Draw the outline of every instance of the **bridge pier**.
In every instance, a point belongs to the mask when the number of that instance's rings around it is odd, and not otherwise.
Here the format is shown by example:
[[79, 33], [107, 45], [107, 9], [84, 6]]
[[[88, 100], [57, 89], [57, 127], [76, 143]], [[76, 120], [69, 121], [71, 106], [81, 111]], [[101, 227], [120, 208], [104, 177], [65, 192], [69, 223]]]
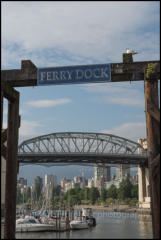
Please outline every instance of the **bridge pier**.
[[139, 166], [138, 169], [138, 186], [139, 184], [138, 190], [139, 208], [150, 208], [150, 200], [151, 202], [150, 196], [149, 175], [149, 169], [147, 167], [143, 166]]

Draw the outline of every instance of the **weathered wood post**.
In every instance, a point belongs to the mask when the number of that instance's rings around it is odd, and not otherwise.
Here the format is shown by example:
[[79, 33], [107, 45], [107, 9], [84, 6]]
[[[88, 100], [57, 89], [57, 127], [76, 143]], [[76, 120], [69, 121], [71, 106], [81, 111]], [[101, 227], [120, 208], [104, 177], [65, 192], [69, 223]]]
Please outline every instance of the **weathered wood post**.
[[58, 228], [58, 213], [56, 211], [56, 232]]
[[66, 230], [69, 230], [70, 228], [70, 224], [69, 215], [69, 211], [67, 211], [66, 214]]
[[5, 212], [4, 233], [4, 238], [7, 239], [14, 239], [15, 237], [16, 212], [16, 206], [17, 174], [17, 163], [18, 141], [18, 129], [20, 124], [19, 121], [19, 92], [11, 88], [8, 89], [15, 94], [13, 99], [8, 99], [8, 122], [7, 143], [7, 150], [6, 171], [6, 176], [5, 197]]
[[61, 218], [61, 212], [59, 210], [59, 231], [61, 228], [61, 220], [60, 222]]
[[160, 66], [156, 64], [149, 64], [147, 69], [146, 70], [144, 78], [144, 86], [145, 100], [146, 122], [147, 132], [148, 154], [148, 162], [150, 182], [151, 205], [152, 212], [153, 234], [154, 238], [160, 238], [160, 112], [159, 108], [158, 89], [158, 81], [155, 75], [155, 71]]

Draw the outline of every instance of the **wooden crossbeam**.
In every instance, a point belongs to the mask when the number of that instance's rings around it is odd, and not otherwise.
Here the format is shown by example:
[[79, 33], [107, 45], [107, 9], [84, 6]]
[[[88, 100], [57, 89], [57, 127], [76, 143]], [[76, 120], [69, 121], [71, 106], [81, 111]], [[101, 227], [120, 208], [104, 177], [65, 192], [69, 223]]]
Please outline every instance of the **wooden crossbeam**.
[[17, 98], [18, 92], [14, 89], [13, 88], [10, 83], [11, 82], [3, 81], [3, 78], [2, 80], [2, 85], [1, 85], [3, 93], [3, 97], [7, 98], [9, 100], [12, 102], [16, 100]]
[[[155, 70], [155, 77], [159, 79], [160, 77], [160, 61], [154, 61], [134, 62], [126, 62], [126, 61], [122, 63], [111, 63], [111, 81], [113, 82], [134, 81], [139, 81], [144, 79], [144, 74], [146, 67], [147, 69], [148, 64], [157, 64], [158, 67]], [[21, 68], [20, 70], [16, 69], [8, 70], [2, 70], [1, 73], [1, 78], [4, 82], [8, 82], [12, 87], [18, 87], [33, 86], [37, 86], [37, 67], [29, 60], [22, 60], [21, 64]]]

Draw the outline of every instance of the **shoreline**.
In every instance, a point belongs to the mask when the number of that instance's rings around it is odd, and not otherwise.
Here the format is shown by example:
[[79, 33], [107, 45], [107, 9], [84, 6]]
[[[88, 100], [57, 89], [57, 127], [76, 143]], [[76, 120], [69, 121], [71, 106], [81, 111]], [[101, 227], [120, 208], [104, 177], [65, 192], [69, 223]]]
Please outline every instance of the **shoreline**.
[[121, 212], [134, 213], [151, 215], [151, 209], [147, 208], [147, 209], [135, 207], [130, 207], [127, 205], [115, 205], [108, 207], [106, 207], [98, 205], [75, 205], [74, 208], [75, 210], [84, 208], [88, 207], [93, 209], [91, 210], [100, 211], [106, 211]]

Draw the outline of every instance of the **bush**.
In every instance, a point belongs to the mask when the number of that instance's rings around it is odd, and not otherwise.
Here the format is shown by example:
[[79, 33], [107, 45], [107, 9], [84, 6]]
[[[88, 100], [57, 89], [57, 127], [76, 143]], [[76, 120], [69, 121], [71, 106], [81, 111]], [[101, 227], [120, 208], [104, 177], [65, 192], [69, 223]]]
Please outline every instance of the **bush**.
[[112, 203], [115, 203], [115, 200], [112, 198], [107, 198], [106, 200], [106, 204], [109, 205]]
[[129, 201], [129, 206], [137, 206], [138, 200], [137, 199], [133, 199]]
[[81, 200], [81, 204], [85, 204], [89, 205], [90, 204], [90, 200]]
[[132, 200], [129, 198], [127, 198], [123, 200], [123, 203], [129, 205], [129, 202]]

